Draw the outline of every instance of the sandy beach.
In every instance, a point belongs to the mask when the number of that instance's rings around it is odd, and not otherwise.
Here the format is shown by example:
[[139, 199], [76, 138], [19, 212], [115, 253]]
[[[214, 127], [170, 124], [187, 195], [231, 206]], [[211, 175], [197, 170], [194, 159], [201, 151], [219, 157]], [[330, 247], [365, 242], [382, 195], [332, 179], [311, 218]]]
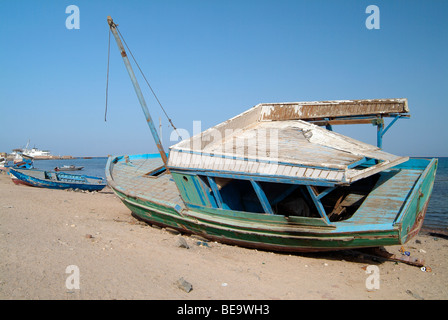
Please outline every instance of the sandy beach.
[[[226, 245], [214, 242], [203, 242], [191, 236], [175, 234], [168, 230], [153, 227], [136, 219], [108, 187], [97, 193], [89, 193], [44, 189], [14, 185], [8, 175], [0, 173], [0, 299], [53, 300], [93, 299], [204, 300], [299, 300], [306, 299], [331, 300], [335, 299], [380, 300], [398, 299], [411, 300], [443, 300], [448, 298], [448, 240], [444, 237], [422, 232], [403, 247], [411, 256], [425, 260], [426, 272], [415, 266], [372, 258], [355, 251], [312, 254], [290, 254], [274, 253]], [[69, 266], [75, 266], [79, 272], [79, 289], [70, 286], [74, 274]], [[369, 266], [377, 266], [375, 282], [380, 288], [370, 286], [371, 275]], [[391, 253], [400, 254], [401, 246], [385, 247]], [[179, 279], [186, 280], [188, 289], [179, 285]]]

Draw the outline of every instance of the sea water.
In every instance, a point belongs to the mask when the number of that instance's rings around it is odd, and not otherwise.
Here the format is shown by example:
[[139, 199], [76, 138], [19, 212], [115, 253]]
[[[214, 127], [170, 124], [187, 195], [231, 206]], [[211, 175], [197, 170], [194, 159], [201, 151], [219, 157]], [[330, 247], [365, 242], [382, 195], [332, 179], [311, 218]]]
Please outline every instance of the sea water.
[[71, 171], [67, 171], [67, 173], [86, 175], [105, 178], [105, 168], [107, 161], [107, 157], [102, 157], [100, 158], [94, 158], [88, 159], [78, 158], [74, 159], [52, 160], [34, 160], [34, 167], [37, 169], [54, 171], [55, 167], [61, 167], [65, 165], [73, 165], [77, 167], [85, 167], [81, 170]]
[[[424, 223], [424, 227], [438, 229], [448, 229], [448, 157], [438, 157], [438, 166], [433, 190], [428, 207]], [[76, 159], [52, 160], [35, 160], [34, 163], [35, 168], [45, 170], [54, 170], [55, 167], [67, 165], [84, 166], [83, 170], [70, 172], [70, 173], [87, 175], [101, 177], [105, 178], [105, 168], [107, 160], [107, 156], [103, 158], [84, 159], [80, 158]]]
[[438, 165], [434, 185], [433, 190], [428, 207], [426, 215], [424, 222], [424, 227], [432, 228], [437, 229], [448, 229], [448, 157], [438, 157]]

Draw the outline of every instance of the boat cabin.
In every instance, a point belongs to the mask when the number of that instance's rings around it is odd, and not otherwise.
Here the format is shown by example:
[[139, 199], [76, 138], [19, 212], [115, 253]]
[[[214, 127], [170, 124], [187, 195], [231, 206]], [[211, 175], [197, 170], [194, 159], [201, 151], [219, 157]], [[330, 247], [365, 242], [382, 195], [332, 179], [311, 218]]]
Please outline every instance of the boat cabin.
[[[384, 99], [380, 100], [355, 100], [260, 104], [237, 116], [171, 147], [167, 165], [186, 205], [191, 208], [208, 208], [310, 218], [317, 218], [327, 225], [331, 222], [350, 218], [373, 188], [380, 177], [379, 173], [405, 162], [409, 159], [382, 151], [380, 147], [367, 144], [332, 131], [333, 124], [370, 123], [378, 127], [379, 146], [382, 136], [390, 127], [384, 128], [384, 118], [392, 117], [391, 126], [397, 119], [410, 116], [406, 99]], [[152, 177], [163, 173], [163, 166], [148, 173]]]

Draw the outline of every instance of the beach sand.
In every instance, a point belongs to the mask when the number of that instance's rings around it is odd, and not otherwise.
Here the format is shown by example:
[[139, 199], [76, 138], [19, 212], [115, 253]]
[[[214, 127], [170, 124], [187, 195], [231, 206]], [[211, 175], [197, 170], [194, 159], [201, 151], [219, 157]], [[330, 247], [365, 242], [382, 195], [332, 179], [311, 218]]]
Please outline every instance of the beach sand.
[[[66, 300], [80, 299], [217, 300], [253, 300], [350, 299], [367, 300], [406, 299], [448, 299], [448, 241], [443, 237], [421, 233], [404, 246], [411, 256], [424, 260], [431, 271], [426, 272], [417, 267], [401, 263], [378, 260], [354, 251], [312, 254], [290, 254], [274, 253], [209, 242], [205, 245], [193, 236], [175, 235], [164, 229], [152, 227], [134, 218], [128, 210], [109, 188], [97, 193], [87, 193], [45, 189], [14, 185], [8, 175], [0, 173], [0, 299], [51, 299]], [[73, 287], [72, 279], [76, 274], [66, 267], [75, 265], [79, 271], [79, 289]], [[176, 284], [181, 277], [190, 284], [192, 289], [188, 292]], [[371, 265], [376, 266], [375, 281], [371, 282], [373, 274], [367, 273]], [[400, 246], [385, 247], [389, 252], [399, 254]], [[184, 239], [190, 248], [179, 247], [180, 238]], [[379, 283], [379, 288], [366, 285]]]

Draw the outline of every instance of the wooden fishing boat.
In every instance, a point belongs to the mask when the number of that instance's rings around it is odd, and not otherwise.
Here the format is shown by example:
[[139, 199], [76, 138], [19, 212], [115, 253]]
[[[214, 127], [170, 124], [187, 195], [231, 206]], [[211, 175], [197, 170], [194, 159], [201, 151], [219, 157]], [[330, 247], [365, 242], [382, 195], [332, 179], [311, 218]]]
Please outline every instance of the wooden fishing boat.
[[105, 180], [103, 178], [84, 175], [78, 175], [61, 172], [56, 172], [34, 169], [24, 169], [10, 168], [9, 172], [13, 179], [14, 183], [19, 184], [23, 184], [36, 187], [40, 187], [54, 189], [75, 189], [91, 191], [100, 191], [107, 185]]
[[[420, 231], [432, 191], [438, 159], [411, 159], [390, 154], [381, 150], [383, 136], [398, 119], [410, 117], [407, 99], [347, 100], [260, 104], [224, 122], [170, 148], [169, 155], [165, 153], [113, 22], [109, 16], [108, 22], [117, 42], [159, 151], [158, 155], [150, 154], [109, 157], [106, 167], [106, 178], [113, 191], [136, 216], [152, 224], [176, 229], [181, 232], [195, 234], [211, 240], [248, 247], [291, 252], [322, 251], [404, 244]], [[377, 147], [333, 132], [333, 125], [360, 124], [367, 123], [377, 126]], [[386, 118], [393, 119], [384, 127]]]

